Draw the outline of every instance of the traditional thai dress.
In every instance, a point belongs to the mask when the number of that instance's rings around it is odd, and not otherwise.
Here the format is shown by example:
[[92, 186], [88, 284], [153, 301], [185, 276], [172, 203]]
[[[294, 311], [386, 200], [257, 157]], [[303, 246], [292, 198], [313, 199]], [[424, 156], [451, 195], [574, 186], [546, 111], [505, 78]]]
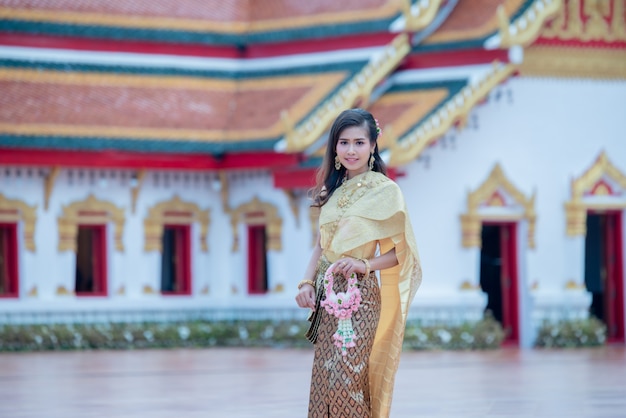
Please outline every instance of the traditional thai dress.
[[[393, 387], [401, 350], [408, 308], [421, 282], [421, 269], [416, 244], [402, 194], [397, 184], [382, 174], [375, 172], [366, 172], [344, 182], [321, 208], [319, 220], [322, 255], [318, 265], [316, 284], [318, 300], [324, 298], [323, 276], [328, 266], [343, 256], [369, 259], [395, 248], [398, 266], [380, 271], [380, 287], [374, 271], [367, 278], [360, 274], [358, 283], [362, 298], [361, 306], [352, 316], [353, 328], [357, 337], [355, 347], [347, 349], [347, 355], [343, 356], [340, 349], [333, 344], [332, 336], [337, 329], [338, 319], [318, 306], [309, 336], [314, 342], [314, 357], [309, 406], [309, 418], [380, 418], [389, 416]], [[333, 288], [335, 292], [345, 291], [347, 282], [338, 274]]]

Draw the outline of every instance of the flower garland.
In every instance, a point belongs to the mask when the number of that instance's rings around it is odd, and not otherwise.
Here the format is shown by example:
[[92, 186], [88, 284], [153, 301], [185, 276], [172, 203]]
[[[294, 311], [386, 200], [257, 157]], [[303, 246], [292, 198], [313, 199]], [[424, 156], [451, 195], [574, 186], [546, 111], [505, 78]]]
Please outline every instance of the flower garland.
[[333, 272], [334, 264], [329, 267], [325, 273], [323, 282], [326, 298], [320, 302], [327, 312], [338, 318], [338, 328], [333, 337], [334, 343], [341, 351], [343, 356], [347, 356], [347, 348], [351, 347], [355, 347], [355, 341], [357, 337], [353, 329], [351, 318], [352, 314], [358, 310], [361, 302], [361, 293], [357, 286], [357, 276], [353, 272], [348, 279], [348, 284], [346, 292], [335, 293], [333, 287], [335, 274], [342, 274]]

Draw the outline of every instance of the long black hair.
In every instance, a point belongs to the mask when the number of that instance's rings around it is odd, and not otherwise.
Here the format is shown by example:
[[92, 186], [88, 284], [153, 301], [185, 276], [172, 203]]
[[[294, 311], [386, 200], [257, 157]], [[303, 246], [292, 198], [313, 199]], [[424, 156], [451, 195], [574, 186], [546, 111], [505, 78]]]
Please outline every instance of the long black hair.
[[377, 141], [379, 134], [379, 128], [375, 119], [371, 113], [363, 109], [357, 108], [342, 111], [335, 120], [330, 131], [325, 154], [322, 164], [317, 171], [316, 182], [316, 186], [312, 188], [310, 193], [313, 199], [313, 206], [320, 207], [324, 205], [333, 193], [341, 184], [346, 174], [346, 168], [342, 166], [338, 171], [335, 167], [335, 158], [337, 155], [336, 150], [340, 135], [346, 128], [357, 126], [366, 128], [369, 135], [370, 145], [375, 144], [373, 155], [374, 157], [374, 163], [372, 171], [379, 172], [386, 175], [387, 171], [386, 167], [379, 154]]

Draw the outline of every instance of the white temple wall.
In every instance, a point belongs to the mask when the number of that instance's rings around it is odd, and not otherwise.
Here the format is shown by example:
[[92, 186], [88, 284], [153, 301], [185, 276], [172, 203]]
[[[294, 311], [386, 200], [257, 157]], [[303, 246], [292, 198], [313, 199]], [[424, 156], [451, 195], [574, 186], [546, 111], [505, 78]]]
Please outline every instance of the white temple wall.
[[[262, 171], [228, 173], [228, 206], [234, 209], [256, 197], [275, 206], [282, 221], [282, 251], [268, 251], [269, 295], [247, 296], [247, 226], [238, 223], [239, 247], [234, 253], [231, 216], [224, 211], [219, 185], [214, 173], [148, 171], [139, 192], [134, 214], [132, 210], [130, 171], [116, 170], [62, 169], [53, 186], [48, 210], [44, 210], [44, 180], [38, 168], [1, 167], [0, 190], [9, 199], [18, 199], [37, 207], [34, 254], [25, 248], [21, 222], [19, 236], [20, 298], [2, 300], [3, 307], [25, 311], [35, 309], [164, 309], [264, 307], [269, 308], [296, 308], [293, 298], [311, 253], [313, 237], [309, 217], [309, 202], [303, 194], [298, 200], [298, 220], [285, 193], [273, 187], [271, 174]], [[471, 112], [468, 127], [459, 133], [453, 130], [415, 161], [400, 169], [406, 173], [397, 180], [405, 194], [423, 264], [424, 280], [411, 313], [423, 314], [435, 310], [456, 310], [477, 313], [486, 301], [481, 291], [460, 289], [464, 282], [478, 285], [480, 250], [462, 247], [460, 215], [467, 210], [467, 195], [478, 188], [498, 162], [509, 180], [529, 198], [536, 191], [536, 249], [526, 249], [526, 223], [520, 229], [520, 286], [527, 290], [536, 282], [537, 288], [523, 297], [522, 310], [533, 312], [537, 320], [551, 308], [585, 303], [584, 295], [565, 289], [566, 281], [583, 282], [584, 237], [567, 237], [564, 203], [570, 199], [570, 182], [585, 172], [603, 149], [618, 168], [626, 173], [625, 121], [618, 109], [626, 109], [626, 83], [517, 78], [495, 89], [488, 101]], [[107, 227], [109, 297], [97, 298], [56, 295], [60, 284], [73, 291], [75, 255], [72, 251], [59, 252], [58, 219], [65, 205], [86, 199], [91, 194], [124, 209], [123, 253], [115, 249], [113, 223]], [[144, 220], [153, 205], [172, 199], [175, 195], [210, 211], [207, 253], [200, 249], [200, 225], [192, 224], [192, 295], [180, 297], [160, 296], [160, 252], [144, 252]], [[157, 294], [145, 294], [146, 284], [157, 290]], [[28, 295], [36, 287], [37, 295]]]
[[626, 172], [626, 139], [624, 135], [624, 120], [619, 109], [626, 109], [626, 83], [520, 78], [515, 78], [494, 91], [487, 102], [473, 111], [467, 128], [460, 132], [451, 131], [447, 136], [425, 152], [421, 158], [405, 167], [406, 175], [398, 181], [405, 193], [420, 248], [424, 268], [423, 299], [431, 292], [441, 291], [454, 292], [465, 278], [478, 284], [478, 250], [461, 247], [461, 226], [459, 216], [466, 211], [468, 192], [476, 190], [485, 180], [495, 164], [499, 163], [508, 179], [529, 198], [536, 190], [536, 249], [528, 249], [526, 256], [526, 285], [538, 284], [535, 296], [548, 299], [558, 293], [561, 303], [567, 303], [570, 294], [564, 289], [567, 281], [584, 282], [584, 237], [567, 237], [564, 203], [570, 199], [570, 181], [580, 176], [588, 169], [603, 150], [619, 169]]

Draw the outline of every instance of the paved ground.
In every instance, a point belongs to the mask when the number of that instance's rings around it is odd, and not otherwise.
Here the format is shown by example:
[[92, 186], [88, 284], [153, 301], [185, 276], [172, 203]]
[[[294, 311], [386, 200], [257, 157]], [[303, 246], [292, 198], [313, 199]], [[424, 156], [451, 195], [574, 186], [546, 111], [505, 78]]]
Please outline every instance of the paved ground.
[[[255, 349], [201, 349], [193, 350], [103, 351], [0, 354], [0, 418], [144, 417], [148, 418], [243, 417], [305, 417], [312, 355], [311, 350]], [[583, 417], [626, 418], [626, 348], [621, 346], [587, 350], [560, 350], [556, 351], [504, 349], [491, 352], [404, 352], [398, 376], [391, 418], [426, 417]]]

